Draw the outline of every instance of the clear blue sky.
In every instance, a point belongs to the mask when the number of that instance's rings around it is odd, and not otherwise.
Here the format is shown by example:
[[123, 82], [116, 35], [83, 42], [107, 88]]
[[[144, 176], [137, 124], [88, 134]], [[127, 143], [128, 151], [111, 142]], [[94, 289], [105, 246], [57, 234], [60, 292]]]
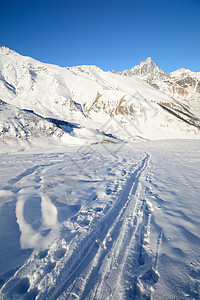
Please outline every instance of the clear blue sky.
[[64, 66], [71, 66], [85, 64], [94, 64], [105, 70], [121, 70], [130, 68], [150, 56], [165, 72], [170, 72], [184, 66], [194, 71], [200, 71], [200, 0], [33, 0], [0, 0], [0, 45], [4, 45], [24, 55], [30, 56], [41, 61]]

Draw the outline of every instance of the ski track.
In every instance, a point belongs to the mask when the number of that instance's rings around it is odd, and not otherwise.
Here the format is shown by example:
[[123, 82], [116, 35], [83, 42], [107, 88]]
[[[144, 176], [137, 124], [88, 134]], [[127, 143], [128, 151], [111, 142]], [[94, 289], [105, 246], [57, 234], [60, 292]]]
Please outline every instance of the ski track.
[[[76, 277], [80, 281], [79, 277], [84, 270], [87, 269], [88, 265], [93, 263], [88, 272], [91, 273], [84, 288], [82, 299], [86, 298], [88, 293], [88, 289], [93, 289], [94, 281], [101, 266], [104, 258], [110, 250], [115, 242], [120, 233], [128, 207], [129, 202], [131, 202], [132, 194], [136, 193], [139, 182], [140, 175], [147, 164], [148, 155], [142, 162], [140, 167], [134, 172], [128, 180], [121, 196], [115, 204], [113, 208], [108, 212], [95, 230], [91, 233], [90, 237], [86, 237], [86, 241], [82, 241], [85, 246], [89, 244], [88, 246], [81, 256], [84, 259], [79, 262], [75, 262], [75, 266], [77, 266], [74, 271], [65, 281], [62, 285], [57, 291], [53, 293], [52, 298], [56, 298], [64, 292], [64, 297], [69, 298], [71, 294], [78, 294], [73, 292], [73, 286], [71, 289], [71, 285], [74, 286], [75, 291], [79, 285], [76, 281]], [[67, 294], [66, 290], [70, 290]], [[94, 262], [97, 261], [97, 264]], [[83, 275], [87, 277], [87, 275]]]
[[[83, 218], [83, 230], [76, 231], [66, 238], [67, 227], [63, 226], [54, 230], [52, 225], [51, 247], [48, 247], [49, 239], [43, 246], [47, 246], [45, 250], [34, 250], [31, 256], [1, 288], [1, 299], [48, 299], [83, 299], [141, 299], [150, 299], [153, 285], [157, 282], [159, 277], [156, 268], [161, 244], [162, 234], [158, 237], [157, 251], [155, 261], [147, 252], [145, 246], [148, 242], [148, 229], [151, 217], [151, 209], [142, 188], [143, 181], [147, 181], [150, 156], [147, 152], [145, 158], [141, 159], [140, 165], [128, 176], [124, 185], [113, 205], [105, 205], [96, 209], [90, 226]], [[23, 187], [30, 179], [37, 183], [40, 188], [42, 184], [42, 174], [50, 170], [52, 163], [48, 165], [37, 165], [28, 169], [15, 178], [10, 180], [10, 184], [20, 183]], [[23, 220], [23, 209], [27, 199], [23, 192], [19, 187], [16, 211], [19, 220], [19, 227], [26, 224], [20, 224]], [[86, 213], [84, 204], [80, 211], [74, 213], [71, 218], [72, 222]], [[108, 196], [111, 192], [109, 185], [105, 191]], [[29, 230], [28, 234], [34, 236], [34, 232]], [[84, 225], [88, 225], [87, 233], [84, 229]], [[35, 239], [41, 240], [37, 232]], [[117, 190], [118, 185], [116, 181], [114, 190]], [[41, 194], [41, 203], [44, 197]], [[61, 231], [58, 237], [58, 230]]]

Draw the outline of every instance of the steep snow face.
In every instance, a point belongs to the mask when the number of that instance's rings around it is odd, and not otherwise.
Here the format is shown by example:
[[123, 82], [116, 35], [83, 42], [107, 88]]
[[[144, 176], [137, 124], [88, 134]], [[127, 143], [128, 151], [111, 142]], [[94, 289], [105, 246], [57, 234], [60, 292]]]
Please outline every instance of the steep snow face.
[[[106, 72], [95, 66], [80, 66], [68, 68], [64, 68], [39, 62], [29, 57], [24, 57], [17, 53], [5, 47], [0, 47], [0, 99], [22, 109], [32, 110], [37, 114], [44, 118], [79, 124], [79, 129], [73, 129], [73, 132], [78, 131], [81, 138], [85, 137], [92, 142], [97, 142], [102, 141], [102, 136], [99, 132], [111, 137], [116, 137], [122, 140], [131, 141], [171, 138], [199, 138], [199, 121], [194, 110], [193, 111], [187, 106], [177, 102], [167, 95], [156, 89], [137, 76], [123, 76], [110, 72]], [[146, 76], [149, 72], [157, 77], [161, 76], [166, 76], [164, 71], [160, 70], [150, 58], [140, 64], [141, 74]], [[136, 65], [135, 70], [140, 68]], [[148, 77], [144, 77], [146, 81]]]

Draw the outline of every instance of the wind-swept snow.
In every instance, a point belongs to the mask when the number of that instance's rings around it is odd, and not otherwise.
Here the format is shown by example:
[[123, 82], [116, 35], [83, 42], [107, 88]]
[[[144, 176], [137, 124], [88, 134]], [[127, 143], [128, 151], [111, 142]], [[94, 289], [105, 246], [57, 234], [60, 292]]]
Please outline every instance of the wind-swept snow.
[[200, 245], [199, 226], [199, 196], [200, 142], [193, 140], [183, 141], [157, 141], [139, 144], [113, 145], [105, 144], [70, 148], [42, 154], [32, 154], [24, 153], [12, 155], [1, 155], [0, 166], [1, 181], [0, 188], [0, 229], [0, 257], [1, 261], [0, 270], [1, 299], [151, 299], [199, 299], [199, 285], [200, 281], [199, 268], [199, 249]]

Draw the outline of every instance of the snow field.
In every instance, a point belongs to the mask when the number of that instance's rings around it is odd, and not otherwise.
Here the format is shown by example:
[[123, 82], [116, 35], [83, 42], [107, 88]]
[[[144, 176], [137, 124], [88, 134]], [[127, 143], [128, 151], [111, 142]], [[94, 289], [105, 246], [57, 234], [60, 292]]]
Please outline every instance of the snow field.
[[0, 239], [1, 243], [0, 256], [2, 262], [0, 272], [1, 299], [162, 299], [199, 299], [199, 248], [200, 244], [199, 227], [199, 182], [200, 146], [199, 141], [191, 140], [189, 141], [159, 141], [137, 144], [127, 144], [120, 148], [116, 145], [94, 145], [81, 148], [75, 148], [52, 153], [34, 154], [1, 155], [0, 171], [3, 175], [1, 183], [0, 222]]

